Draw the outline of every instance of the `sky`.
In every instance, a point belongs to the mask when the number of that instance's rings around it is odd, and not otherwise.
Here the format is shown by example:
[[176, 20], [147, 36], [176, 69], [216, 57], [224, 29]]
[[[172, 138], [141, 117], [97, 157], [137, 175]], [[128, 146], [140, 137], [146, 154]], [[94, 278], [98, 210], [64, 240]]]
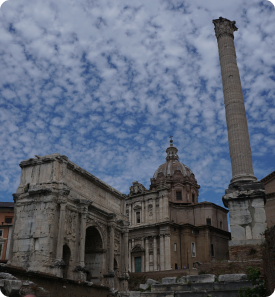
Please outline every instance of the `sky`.
[[149, 0], [130, 1], [80, 0], [10, 0], [2, 4], [0, 12], [0, 201], [10, 201], [20, 182], [20, 162], [26, 159], [58, 152], [126, 195], [133, 181], [139, 181], [148, 189], [155, 170], [165, 161], [165, 151], [169, 144], [169, 136], [173, 134], [174, 144], [178, 149], [179, 160], [191, 169], [201, 187], [199, 201], [209, 201], [222, 206], [222, 196], [232, 177], [227, 135], [218, 49], [212, 20], [221, 17], [236, 21], [235, 44], [247, 115], [255, 175], [259, 180], [275, 170], [275, 39], [274, 35], [275, 11], [272, 2], [253, 0]]

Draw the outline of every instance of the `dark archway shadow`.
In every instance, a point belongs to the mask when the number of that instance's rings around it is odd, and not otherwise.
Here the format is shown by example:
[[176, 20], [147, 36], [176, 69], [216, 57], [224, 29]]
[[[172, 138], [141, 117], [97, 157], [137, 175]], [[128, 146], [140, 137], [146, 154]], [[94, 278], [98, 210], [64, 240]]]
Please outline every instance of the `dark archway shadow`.
[[85, 250], [85, 266], [88, 268], [89, 272], [87, 275], [88, 281], [92, 281], [96, 279], [100, 279], [102, 277], [103, 265], [103, 244], [101, 236], [98, 230], [94, 227], [89, 227], [86, 229]]
[[64, 261], [66, 265], [63, 271], [63, 278], [68, 278], [68, 272], [70, 264], [71, 252], [69, 247], [67, 246], [69, 245], [63, 245], [63, 261]]

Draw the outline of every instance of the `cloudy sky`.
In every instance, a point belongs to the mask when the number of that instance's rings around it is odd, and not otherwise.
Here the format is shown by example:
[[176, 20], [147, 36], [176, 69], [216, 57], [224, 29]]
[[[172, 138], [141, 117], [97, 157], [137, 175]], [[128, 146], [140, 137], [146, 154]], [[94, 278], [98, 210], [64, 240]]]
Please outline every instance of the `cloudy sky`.
[[201, 186], [200, 201], [206, 200], [222, 205], [221, 198], [231, 179], [231, 172], [218, 51], [212, 20], [221, 16], [236, 21], [235, 42], [248, 120], [255, 174], [260, 179], [275, 170], [275, 39], [274, 35], [275, 9], [269, 1], [247, 0], [168, 0], [111, 1], [99, 0], [10, 0], [1, 5], [0, 14], [0, 201], [10, 201], [19, 183], [20, 170], [19, 163], [25, 159], [57, 152], [68, 156], [72, 161], [127, 195], [132, 181], [138, 181], [149, 187], [150, 179], [160, 164], [164, 163], [170, 135], [174, 135], [174, 144], [179, 150], [180, 161], [190, 167]]

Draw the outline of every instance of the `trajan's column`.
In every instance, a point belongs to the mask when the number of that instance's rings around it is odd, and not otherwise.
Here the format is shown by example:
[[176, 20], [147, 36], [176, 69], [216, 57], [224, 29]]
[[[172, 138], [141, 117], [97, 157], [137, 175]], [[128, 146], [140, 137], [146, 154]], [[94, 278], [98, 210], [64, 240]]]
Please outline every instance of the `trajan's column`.
[[231, 160], [232, 172], [232, 178], [223, 198], [224, 205], [229, 208], [230, 223], [232, 239], [229, 243], [229, 247], [230, 259], [243, 258], [245, 259], [252, 247], [258, 249], [258, 245], [263, 242], [263, 237], [261, 234], [265, 231], [266, 225], [266, 219], [264, 207], [265, 201], [265, 194], [264, 185], [258, 181], [254, 175], [251, 150], [245, 108], [240, 78], [236, 57], [236, 53], [234, 45], [234, 31], [238, 30], [234, 22], [221, 17], [213, 21], [218, 45], [222, 79], [228, 135], [229, 148]]

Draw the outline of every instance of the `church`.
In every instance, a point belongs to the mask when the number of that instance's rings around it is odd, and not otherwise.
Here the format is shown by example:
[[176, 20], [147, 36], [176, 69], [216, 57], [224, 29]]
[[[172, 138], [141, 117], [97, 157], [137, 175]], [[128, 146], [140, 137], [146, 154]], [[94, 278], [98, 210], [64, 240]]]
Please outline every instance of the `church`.
[[169, 146], [166, 151], [167, 155], [165, 163], [159, 166], [151, 179], [150, 189], [148, 190], [140, 183], [134, 181], [130, 189], [130, 193], [126, 199], [126, 213], [130, 223], [129, 230], [129, 272], [136, 272], [159, 271], [174, 269], [196, 268], [199, 263], [204, 262], [209, 262], [214, 259], [217, 260], [228, 259], [228, 242], [230, 239], [230, 232], [228, 232], [228, 227], [227, 216], [228, 210], [213, 203], [207, 202], [198, 203], [199, 191], [199, 186], [192, 171], [185, 165], [180, 162], [177, 154], [178, 150], [173, 145], [172, 139]]

